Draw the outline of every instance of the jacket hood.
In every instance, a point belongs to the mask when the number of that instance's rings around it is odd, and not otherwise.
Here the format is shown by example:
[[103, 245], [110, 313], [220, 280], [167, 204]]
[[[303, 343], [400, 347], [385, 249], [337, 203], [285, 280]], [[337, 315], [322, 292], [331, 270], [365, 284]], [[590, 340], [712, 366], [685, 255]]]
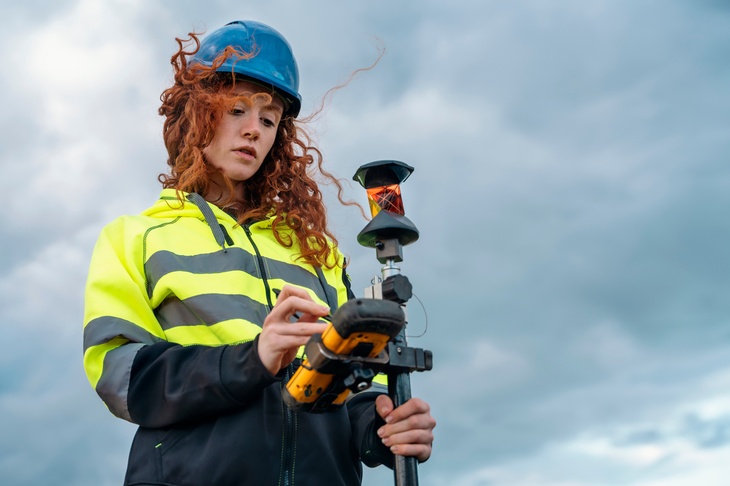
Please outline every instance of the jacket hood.
[[[226, 246], [226, 233], [223, 224], [231, 228], [238, 226], [238, 222], [233, 217], [217, 206], [208, 202], [199, 194], [180, 191], [173, 189], [163, 189], [158, 200], [149, 208], [142, 213], [145, 216], [162, 219], [183, 218], [196, 218], [209, 224], [213, 237], [224, 250]], [[275, 215], [271, 214], [267, 219], [255, 222], [248, 226], [263, 229], [271, 229]]]
[[[147, 209], [142, 214], [146, 216], [164, 219], [182, 217], [193, 217], [199, 219], [205, 218], [201, 204], [204, 199], [197, 194], [180, 191], [179, 192], [183, 199], [182, 204], [178, 195], [178, 191], [174, 189], [163, 189], [159, 198], [154, 205]], [[224, 222], [230, 222], [237, 224], [236, 219], [220, 208], [213, 204], [207, 203], [206, 205], [211, 209], [217, 220]], [[270, 227], [275, 215], [271, 214], [267, 219], [251, 224], [257, 226]]]
[[[163, 189], [159, 198], [154, 205], [144, 211], [142, 214], [149, 217], [164, 219], [182, 217], [191, 217], [199, 219], [204, 218], [200, 207], [188, 199], [192, 194], [181, 191], [179, 193], [182, 199], [182, 203], [178, 195], [178, 191], [174, 189]], [[218, 219], [233, 219], [224, 211], [217, 207], [209, 204], [209, 206]]]

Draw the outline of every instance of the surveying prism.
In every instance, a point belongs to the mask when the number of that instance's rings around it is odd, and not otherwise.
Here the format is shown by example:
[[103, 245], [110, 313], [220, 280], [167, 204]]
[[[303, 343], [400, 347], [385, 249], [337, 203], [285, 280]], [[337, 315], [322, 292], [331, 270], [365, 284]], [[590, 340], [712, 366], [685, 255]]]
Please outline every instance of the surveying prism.
[[[366, 189], [372, 218], [357, 236], [359, 245], [375, 248], [377, 260], [382, 264], [381, 273], [365, 291], [365, 297], [350, 300], [335, 311], [330, 324], [322, 334], [313, 336], [305, 347], [306, 358], [288, 383], [283, 394], [284, 401], [293, 410], [313, 412], [324, 412], [340, 408], [350, 394], [366, 390], [371, 386], [373, 378], [380, 372], [387, 374], [389, 395], [397, 408], [411, 398], [410, 372], [432, 370], [432, 351], [407, 347], [405, 331], [406, 325], [405, 304], [413, 296], [411, 283], [395, 264], [403, 261], [403, 247], [419, 239], [418, 229], [405, 215], [400, 186], [414, 170], [411, 166], [396, 160], [381, 160], [362, 165], [352, 177]], [[395, 479], [397, 485], [417, 485], [417, 461], [414, 457], [395, 456]]]

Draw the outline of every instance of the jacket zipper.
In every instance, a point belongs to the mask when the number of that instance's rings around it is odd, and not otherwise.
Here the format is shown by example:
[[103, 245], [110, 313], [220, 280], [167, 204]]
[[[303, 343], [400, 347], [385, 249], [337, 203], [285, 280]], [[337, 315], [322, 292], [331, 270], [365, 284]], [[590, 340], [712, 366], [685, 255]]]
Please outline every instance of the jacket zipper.
[[[284, 427], [282, 437], [282, 446], [283, 450], [282, 465], [282, 471], [280, 477], [280, 484], [283, 486], [290, 486], [294, 484], [294, 468], [296, 435], [296, 429], [294, 412], [285, 405], [282, 399], [282, 408], [284, 416]], [[292, 364], [289, 364], [286, 369], [285, 378], [282, 383], [282, 390], [292, 375]]]
[[[293, 484], [294, 456], [293, 445], [296, 439], [295, 434], [295, 418], [293, 412], [281, 401], [284, 420], [282, 438], [282, 461], [279, 484], [283, 486], [290, 486]], [[273, 304], [271, 300], [271, 291], [265, 270], [264, 262], [259, 250], [253, 239], [252, 233], [250, 229], [250, 224], [244, 224], [242, 226], [255, 252], [258, 263], [262, 281], [263, 281], [266, 293], [269, 311], [273, 308]], [[282, 383], [283, 388], [292, 376], [292, 364], [288, 364], [285, 374], [285, 378]]]

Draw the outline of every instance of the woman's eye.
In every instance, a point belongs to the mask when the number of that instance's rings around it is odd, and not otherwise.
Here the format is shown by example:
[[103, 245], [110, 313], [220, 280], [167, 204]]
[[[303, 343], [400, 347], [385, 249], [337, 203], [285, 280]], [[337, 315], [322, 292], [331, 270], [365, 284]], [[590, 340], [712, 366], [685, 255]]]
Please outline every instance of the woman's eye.
[[275, 121], [271, 119], [267, 118], [262, 118], [262, 121], [264, 125], [268, 127], [272, 127], [275, 126]]
[[245, 111], [241, 108], [233, 107], [229, 112], [230, 114], [235, 115], [240, 115], [245, 113]]

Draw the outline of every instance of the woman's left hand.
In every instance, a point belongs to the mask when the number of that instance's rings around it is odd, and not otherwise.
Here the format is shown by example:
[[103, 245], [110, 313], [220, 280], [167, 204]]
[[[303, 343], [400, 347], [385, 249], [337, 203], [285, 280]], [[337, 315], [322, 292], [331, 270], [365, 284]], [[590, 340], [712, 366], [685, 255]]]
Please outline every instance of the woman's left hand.
[[387, 422], [377, 432], [382, 441], [394, 454], [415, 457], [422, 463], [430, 457], [434, 438], [433, 431], [437, 421], [430, 415], [430, 407], [426, 402], [418, 398], [412, 398], [394, 410], [394, 405], [390, 397], [386, 395], [380, 395], [376, 400], [375, 404], [377, 413]]

